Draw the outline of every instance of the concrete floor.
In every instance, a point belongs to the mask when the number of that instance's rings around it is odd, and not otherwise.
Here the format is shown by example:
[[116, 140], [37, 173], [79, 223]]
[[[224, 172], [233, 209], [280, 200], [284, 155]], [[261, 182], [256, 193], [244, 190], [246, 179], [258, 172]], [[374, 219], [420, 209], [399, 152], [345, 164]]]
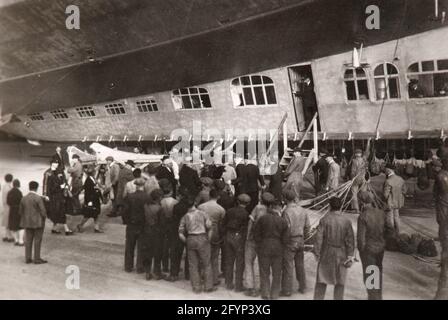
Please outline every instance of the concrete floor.
[[[106, 205], [101, 216], [101, 221], [105, 234], [93, 234], [93, 225], [88, 225], [85, 232], [71, 237], [50, 234], [50, 226], [48, 222], [43, 243], [42, 256], [50, 262], [44, 265], [24, 265], [24, 249], [10, 244], [0, 243], [0, 299], [195, 299], [214, 299], [223, 300], [248, 299], [243, 294], [227, 291], [222, 284], [215, 293], [197, 295], [192, 293], [190, 283], [184, 280], [173, 283], [163, 281], [146, 281], [143, 275], [128, 274], [123, 271], [124, 239], [124, 228], [119, 218], [109, 219], [104, 214], [109, 210]], [[439, 269], [436, 264], [422, 262], [410, 256], [394, 252], [386, 252], [384, 259], [384, 299], [432, 299], [436, 290]], [[41, 181], [43, 172], [47, 167], [48, 158], [53, 152], [53, 145], [40, 147], [14, 143], [0, 143], [0, 177], [9, 171], [22, 180], [22, 190], [27, 190], [26, 184], [32, 179]], [[437, 227], [433, 210], [428, 205], [429, 193], [419, 193], [414, 200], [408, 201], [407, 207], [403, 212], [403, 228], [405, 232], [412, 233], [416, 230], [436, 238]], [[362, 280], [361, 263], [355, 263], [348, 273], [345, 299], [365, 299], [366, 295]], [[316, 267], [316, 263], [311, 253], [306, 253], [307, 280], [309, 291], [304, 294], [297, 293], [287, 299], [312, 299]], [[77, 265], [80, 270], [80, 290], [71, 290], [66, 288], [66, 280], [68, 276], [65, 272], [68, 265]], [[74, 227], [81, 217], [69, 217], [69, 225]], [[356, 229], [356, 215], [348, 214], [353, 223]], [[312, 221], [318, 218], [318, 214], [310, 213]], [[332, 292], [327, 292], [327, 298], [331, 298]]]

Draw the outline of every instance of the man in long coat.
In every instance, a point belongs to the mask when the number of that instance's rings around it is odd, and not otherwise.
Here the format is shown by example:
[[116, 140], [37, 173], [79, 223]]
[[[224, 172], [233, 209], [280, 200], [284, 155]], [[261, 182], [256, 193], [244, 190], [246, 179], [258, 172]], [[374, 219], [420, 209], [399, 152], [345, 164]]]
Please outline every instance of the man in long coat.
[[299, 197], [301, 188], [303, 184], [303, 176], [302, 172], [305, 166], [307, 158], [301, 155], [300, 149], [294, 149], [294, 157], [289, 164], [285, 171], [284, 176], [287, 180], [283, 191], [292, 190], [296, 193], [296, 197]]
[[436, 202], [436, 207], [437, 221], [439, 225], [439, 237], [442, 249], [441, 258], [441, 269], [438, 283], [438, 287], [435, 299], [438, 300], [448, 300], [448, 159], [442, 159], [443, 168], [436, 176], [434, 188], [434, 194]]
[[342, 201], [338, 198], [330, 198], [330, 210], [320, 221], [316, 237], [314, 249], [314, 253], [318, 262], [316, 282], [314, 296], [314, 300], [324, 300], [327, 285], [334, 285], [334, 300], [343, 300], [347, 268], [351, 267], [353, 261], [355, 245], [354, 231], [350, 220], [342, 215], [340, 211], [342, 206]]
[[71, 178], [70, 186], [72, 195], [73, 207], [75, 213], [81, 211], [81, 205], [79, 199], [79, 195], [82, 190], [83, 186], [83, 180], [82, 182], [83, 174], [83, 168], [82, 164], [78, 155], [74, 154], [72, 157], [73, 163], [71, 167], [66, 170], [70, 174]]
[[326, 160], [328, 164], [328, 175], [325, 187], [326, 191], [332, 190], [336, 190], [337, 189], [339, 185], [340, 173], [340, 166], [334, 161], [333, 157], [330, 156], [326, 158]]
[[404, 197], [406, 193], [407, 189], [405, 182], [400, 176], [396, 175], [392, 168], [388, 167], [386, 170], [386, 174], [387, 178], [384, 184], [383, 191], [384, 198], [386, 199], [387, 209], [386, 213], [387, 221], [387, 227], [399, 234], [400, 232], [400, 224], [399, 209], [404, 206]]

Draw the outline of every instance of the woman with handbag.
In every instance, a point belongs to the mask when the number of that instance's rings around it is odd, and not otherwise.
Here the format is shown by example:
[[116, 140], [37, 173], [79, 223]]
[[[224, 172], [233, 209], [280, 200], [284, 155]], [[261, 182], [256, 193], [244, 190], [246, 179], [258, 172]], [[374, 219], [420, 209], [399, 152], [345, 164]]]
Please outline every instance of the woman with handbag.
[[91, 217], [94, 221], [94, 233], [103, 233], [99, 226], [98, 217], [101, 212], [101, 192], [96, 180], [94, 177], [95, 172], [95, 168], [89, 167], [86, 172], [87, 174], [87, 178], [85, 181], [83, 186], [84, 192], [84, 205], [82, 210], [83, 218], [79, 225], [77, 227], [78, 232], [83, 232], [83, 226]]

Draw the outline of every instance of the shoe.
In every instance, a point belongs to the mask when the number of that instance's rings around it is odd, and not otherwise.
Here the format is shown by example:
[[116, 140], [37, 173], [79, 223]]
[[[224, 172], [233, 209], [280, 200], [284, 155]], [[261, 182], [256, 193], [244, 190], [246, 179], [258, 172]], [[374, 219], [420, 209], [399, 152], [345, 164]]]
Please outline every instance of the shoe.
[[41, 259], [37, 259], [39, 260], [35, 260], [34, 263], [35, 264], [44, 264], [48, 262], [48, 261]]
[[171, 275], [165, 279], [170, 282], [174, 282], [178, 281], [178, 276], [174, 276]]
[[233, 290], [234, 289], [234, 285], [232, 284], [228, 284], [227, 286], [226, 284], [226, 289], [229, 290]]
[[147, 281], [149, 281], [153, 279], [153, 277], [151, 273], [149, 272], [147, 272], [145, 277]]
[[61, 232], [56, 230], [51, 230], [51, 233], [54, 234], [61, 234]]
[[280, 292], [280, 296], [285, 297], [290, 297], [291, 295], [291, 293], [285, 292]]
[[145, 273], [145, 270], [139, 269], [137, 269], [136, 272], [137, 274], [141, 274]]
[[203, 291], [201, 289], [197, 289], [193, 288], [193, 292], [196, 294], [199, 294]]
[[210, 288], [203, 291], [209, 293], [212, 292], [217, 291], [217, 288], [215, 287]]
[[125, 268], [124, 271], [128, 273], [130, 273], [134, 270], [132, 268], [130, 269]]
[[304, 294], [305, 294], [307, 289], [305, 288], [299, 288], [298, 291], [299, 293]]
[[34, 263], [33, 262], [33, 260], [31, 259], [26, 259], [25, 263], [28, 264]]
[[10, 243], [12, 243], [16, 241], [12, 238], [10, 238], [6, 241]]
[[220, 280], [219, 280], [215, 282], [214, 285], [215, 286], [219, 286], [221, 282]]
[[4, 242], [8, 242], [8, 238], [7, 237], [3, 237], [2, 240]]
[[79, 233], [83, 233], [83, 230], [81, 225], [77, 225], [76, 228], [77, 232]]
[[161, 274], [156, 274], [155, 276], [154, 274], [154, 279], [157, 280], [162, 280], [166, 278], [165, 275]]
[[236, 287], [235, 288], [235, 292], [242, 292], [246, 290], [246, 288], [242, 287], [238, 287], [240, 286]]
[[101, 234], [105, 232], [99, 229], [94, 229], [94, 233], [98, 233]]
[[256, 297], [258, 295], [255, 289], [249, 289], [247, 290], [243, 293], [247, 296], [252, 297]]
[[74, 232], [70, 230], [69, 231], [65, 231], [65, 235], [68, 236], [70, 236], [74, 234]]
[[24, 243], [15, 242], [17, 243], [13, 244], [16, 246], [23, 247], [24, 245]]
[[261, 299], [265, 300], [269, 300], [269, 297], [267, 296], [263, 296], [262, 294]]

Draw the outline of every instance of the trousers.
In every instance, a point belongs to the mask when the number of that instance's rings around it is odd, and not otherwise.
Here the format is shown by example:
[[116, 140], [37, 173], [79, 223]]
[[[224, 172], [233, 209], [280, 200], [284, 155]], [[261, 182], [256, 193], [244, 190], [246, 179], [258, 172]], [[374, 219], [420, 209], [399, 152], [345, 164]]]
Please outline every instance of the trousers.
[[34, 229], [29, 228], [25, 229], [25, 256], [26, 260], [31, 260], [32, 254], [32, 248], [34, 243], [34, 259], [35, 261], [41, 259], [40, 252], [41, 254], [41, 245], [43, 237], [44, 228], [40, 228]]
[[247, 240], [246, 242], [244, 256], [245, 269], [244, 272], [244, 286], [248, 289], [255, 289], [255, 260], [257, 256], [256, 249], [256, 244], [254, 240]]
[[126, 271], [132, 271], [134, 264], [134, 257], [136, 247], [137, 249], [137, 258], [136, 265], [138, 271], [144, 271], [143, 258], [144, 254], [143, 253], [143, 248], [142, 244], [143, 244], [142, 238], [143, 232], [143, 227], [139, 226], [131, 225], [127, 225], [126, 229], [125, 252], [125, 257], [124, 266]]
[[[384, 251], [376, 253], [365, 250], [360, 252], [360, 256], [363, 270], [363, 275], [364, 283], [366, 286], [368, 296], [368, 300], [382, 300], [382, 272], [383, 268], [382, 263], [384, 255]], [[379, 271], [379, 279], [372, 279], [372, 281], [366, 281], [371, 275], [375, 276], [370, 269], [369, 266], [376, 266]]]
[[[280, 292], [281, 279], [282, 265], [282, 250], [267, 250], [264, 248], [259, 248], [258, 253], [258, 257], [260, 277], [260, 286], [261, 296], [265, 298], [278, 299]], [[269, 278], [272, 272], [272, 280]]]
[[190, 279], [192, 286], [193, 290], [198, 291], [202, 289], [201, 280], [201, 266], [203, 271], [204, 283], [204, 289], [208, 290], [213, 288], [213, 278], [210, 260], [211, 251], [210, 247], [210, 243], [207, 236], [204, 234], [202, 235], [189, 235], [187, 238], [187, 247], [189, 267]]
[[235, 289], [243, 289], [244, 261], [244, 254], [245, 236], [243, 233], [227, 232], [225, 239], [226, 264], [225, 271], [225, 282], [227, 286], [232, 287], [234, 283], [234, 269], [235, 271]]
[[[314, 300], [324, 300], [327, 286], [327, 284], [323, 283], [316, 283], [315, 287], [314, 296]], [[334, 300], [343, 300], [344, 298], [344, 289], [345, 289], [344, 285], [335, 285], [334, 288]]]
[[306, 277], [304, 263], [304, 254], [303, 245], [299, 244], [298, 241], [293, 241], [284, 249], [283, 264], [282, 287], [282, 292], [286, 294], [291, 294], [292, 290], [293, 280], [293, 270], [295, 269], [296, 278], [299, 283], [299, 290], [304, 290], [306, 287]]
[[400, 232], [400, 222], [399, 209], [390, 209], [386, 211], [386, 219], [388, 228], [392, 229], [390, 230], [395, 230], [395, 231], [398, 235]]

